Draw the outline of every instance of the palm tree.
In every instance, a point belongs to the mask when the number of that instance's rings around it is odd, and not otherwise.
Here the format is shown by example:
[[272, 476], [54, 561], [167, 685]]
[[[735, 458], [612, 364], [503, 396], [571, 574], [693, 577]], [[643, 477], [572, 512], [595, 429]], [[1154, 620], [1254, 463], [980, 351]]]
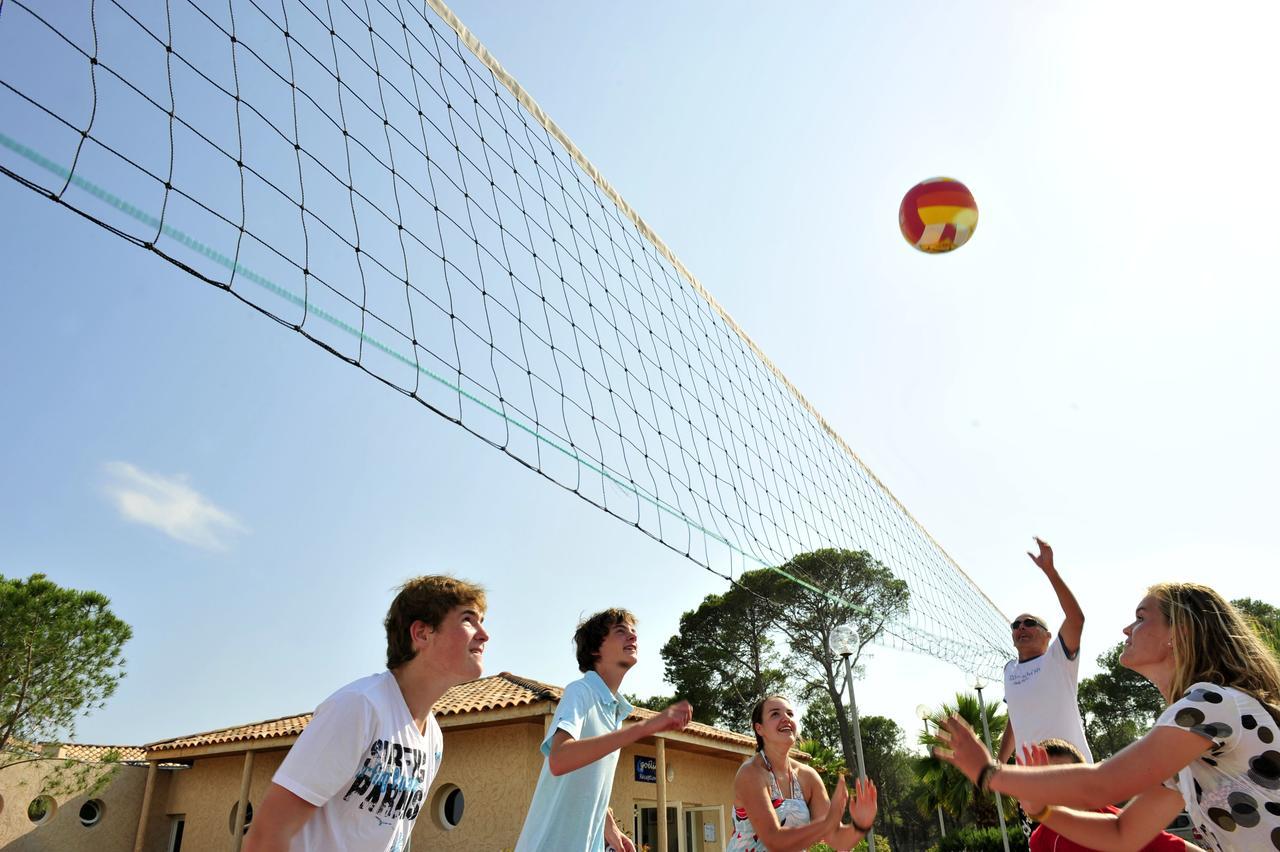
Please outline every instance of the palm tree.
[[807, 754], [809, 758], [809, 765], [816, 770], [822, 779], [829, 794], [833, 791], [840, 775], [846, 772], [846, 766], [843, 758], [830, 748], [826, 747], [816, 740], [811, 739], [802, 741], [796, 744], [795, 750]]
[[[958, 821], [984, 826], [997, 824], [995, 805], [992, 797], [983, 794], [955, 767], [934, 757], [931, 748], [940, 744], [935, 733], [940, 720], [954, 714], [958, 715], [977, 731], [982, 730], [979, 700], [974, 693], [956, 693], [954, 704], [945, 704], [928, 718], [932, 726], [928, 733], [922, 732], [916, 740], [928, 749], [926, 756], [913, 759], [913, 770], [921, 783], [917, 788], [915, 801], [923, 814], [930, 814], [940, 807]], [[1005, 714], [988, 709], [987, 717], [990, 730], [1002, 732], [1007, 722]], [[1014, 818], [1016, 807], [1011, 799], [1002, 799], [1007, 820]]]

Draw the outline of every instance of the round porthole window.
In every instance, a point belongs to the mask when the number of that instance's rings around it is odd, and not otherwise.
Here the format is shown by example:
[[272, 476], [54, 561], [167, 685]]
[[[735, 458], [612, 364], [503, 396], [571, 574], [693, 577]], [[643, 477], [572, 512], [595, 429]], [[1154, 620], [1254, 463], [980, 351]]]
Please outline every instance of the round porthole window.
[[447, 831], [454, 829], [460, 824], [463, 818], [465, 806], [465, 798], [462, 790], [455, 785], [443, 785], [435, 795], [433, 805], [434, 816], [438, 826]]
[[55, 800], [47, 795], [39, 795], [28, 804], [27, 815], [32, 824], [39, 825], [47, 823], [53, 816], [57, 807]]
[[[228, 826], [230, 832], [233, 836], [235, 833], [235, 829], [238, 806], [238, 803], [233, 803], [230, 810]], [[246, 834], [253, 818], [254, 809], [250, 802], [246, 802], [246, 809], [243, 829]]]
[[97, 824], [102, 818], [104, 810], [104, 804], [99, 800], [93, 799], [85, 802], [81, 807], [79, 813], [79, 818], [82, 825], [87, 828]]

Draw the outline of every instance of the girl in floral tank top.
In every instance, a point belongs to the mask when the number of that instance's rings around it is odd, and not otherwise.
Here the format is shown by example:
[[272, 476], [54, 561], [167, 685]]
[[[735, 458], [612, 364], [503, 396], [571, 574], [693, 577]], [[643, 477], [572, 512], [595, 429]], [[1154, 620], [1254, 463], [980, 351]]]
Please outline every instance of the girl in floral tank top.
[[[751, 716], [758, 749], [757, 754], [740, 768], [735, 779], [734, 826], [727, 843], [727, 852], [763, 852], [769, 848], [804, 848], [823, 840], [839, 848], [852, 848], [870, 828], [876, 812], [876, 792], [874, 784], [864, 779], [857, 782], [855, 800], [850, 800], [843, 777], [838, 781], [833, 799], [829, 799], [824, 784], [814, 769], [791, 760], [789, 754], [797, 741], [798, 727], [790, 701], [780, 696], [770, 696], [757, 703]], [[854, 826], [841, 826], [847, 804]]]

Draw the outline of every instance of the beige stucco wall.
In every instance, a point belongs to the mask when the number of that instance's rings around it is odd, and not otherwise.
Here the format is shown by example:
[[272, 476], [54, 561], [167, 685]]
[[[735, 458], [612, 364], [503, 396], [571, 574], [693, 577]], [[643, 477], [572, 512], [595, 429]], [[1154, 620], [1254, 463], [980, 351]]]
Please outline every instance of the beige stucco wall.
[[[160, 846], [147, 848], [143, 852], [166, 852], [169, 827], [177, 816], [185, 818], [182, 852], [229, 852], [232, 840], [230, 822], [233, 810], [238, 800], [245, 759], [244, 752], [195, 759], [192, 767], [175, 773], [165, 797], [155, 797], [152, 805], [153, 821], [161, 821], [166, 827], [164, 833], [165, 841]], [[249, 805], [256, 807], [261, 801], [286, 751], [275, 750], [255, 752], [249, 794]]]
[[[468, 730], [446, 730], [444, 753], [440, 769], [416, 821], [413, 836], [413, 848], [446, 851], [513, 849], [541, 768], [541, 756], [538, 750], [543, 734], [541, 720]], [[453, 830], [445, 831], [436, 814], [441, 791], [449, 785], [458, 787], [463, 793], [465, 805], [462, 822]]]
[[[521, 829], [543, 763], [539, 748], [545, 729], [540, 721], [485, 728], [445, 732], [444, 760], [414, 829], [414, 847], [453, 852], [512, 849]], [[667, 784], [668, 805], [723, 805], [726, 830], [731, 824], [732, 780], [743, 757], [709, 755], [685, 750], [679, 743], [666, 743], [667, 766], [673, 770], [673, 780]], [[635, 756], [656, 757], [656, 747], [650, 743], [626, 747], [620, 756], [610, 803], [623, 830], [633, 832], [633, 815], [636, 802], [652, 803], [657, 797], [657, 784], [635, 781]], [[436, 807], [440, 792], [450, 784], [462, 790], [466, 802], [462, 823], [449, 832], [440, 827]], [[718, 814], [700, 816], [693, 830], [702, 838], [702, 821], [715, 823], [715, 842], [699, 843], [689, 852], [717, 852], [725, 847]]]
[[[414, 826], [414, 848], [458, 852], [512, 850], [521, 828], [543, 763], [539, 750], [546, 722], [540, 716], [510, 723], [466, 730], [446, 729], [443, 761]], [[131, 852], [143, 796], [146, 767], [122, 766], [108, 788], [95, 795], [106, 805], [102, 822], [89, 830], [79, 824], [78, 813], [85, 796], [68, 798], [46, 825], [32, 827], [25, 810], [48, 767], [35, 764], [0, 770], [0, 789], [5, 800], [0, 813], [0, 851], [5, 852]], [[244, 764], [244, 752], [195, 758], [190, 768], [157, 772], [143, 852], [166, 852], [175, 816], [185, 819], [182, 852], [229, 852], [232, 840], [229, 824], [238, 797]], [[726, 828], [731, 824], [732, 780], [742, 757], [701, 753], [668, 740], [665, 757], [674, 779], [666, 785], [669, 805], [723, 805]], [[651, 804], [657, 797], [657, 784], [635, 781], [635, 756], [656, 757], [656, 745], [641, 743], [622, 750], [610, 802], [621, 826], [630, 834], [637, 802]], [[255, 751], [249, 798], [255, 807], [260, 803], [286, 750]], [[686, 852], [723, 852], [724, 838], [717, 813], [700, 818], [694, 830], [698, 840]], [[446, 831], [437, 815], [441, 792], [451, 785], [460, 788], [466, 800], [462, 824]], [[715, 825], [715, 842], [702, 844], [702, 819]]]
[[[147, 768], [129, 765], [108, 766], [79, 764], [68, 771], [65, 760], [43, 759], [0, 767], [0, 850], [7, 852], [66, 852], [70, 850], [92, 850], [96, 852], [131, 852], [137, 827]], [[80, 766], [87, 766], [92, 773], [90, 781], [102, 772], [111, 772], [110, 779], [103, 788], [92, 793], [51, 793], [56, 805], [52, 816], [40, 825], [32, 824], [27, 815], [28, 804], [37, 796], [48, 792], [48, 783], [72, 779]], [[80, 809], [91, 798], [102, 803], [102, 818], [92, 827], [82, 826], [79, 816]]]
[[[683, 749], [680, 744], [667, 741], [665, 749], [667, 767], [672, 778], [666, 785], [666, 797], [669, 808], [679, 803], [685, 808], [700, 806], [723, 806], [725, 831], [731, 827], [732, 789], [734, 776], [746, 756], [728, 755], [710, 755]], [[616, 819], [627, 832], [632, 832], [634, 806], [640, 801], [651, 808], [657, 797], [657, 783], [635, 781], [635, 756], [656, 758], [656, 746], [641, 743], [624, 749], [620, 757], [611, 800]], [[712, 852], [725, 849], [718, 815], [700, 816], [694, 828], [698, 838], [690, 852]], [[703, 821], [715, 824], [715, 841], [707, 843], [701, 841]]]

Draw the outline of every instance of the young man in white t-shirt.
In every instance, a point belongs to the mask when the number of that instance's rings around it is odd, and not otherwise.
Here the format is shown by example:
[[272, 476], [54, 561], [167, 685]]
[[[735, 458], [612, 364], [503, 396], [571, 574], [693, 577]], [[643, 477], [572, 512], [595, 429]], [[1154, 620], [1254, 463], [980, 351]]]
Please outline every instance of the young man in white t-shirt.
[[1013, 642], [1019, 658], [1007, 662], [1004, 671], [1005, 700], [1008, 710], [1008, 723], [1000, 743], [998, 761], [1004, 764], [1021, 746], [1049, 739], [1062, 739], [1074, 745], [1089, 763], [1092, 759], [1079, 710], [1077, 694], [1080, 644], [1085, 616], [1075, 597], [1055, 569], [1052, 548], [1045, 542], [1036, 537], [1039, 552], [1035, 555], [1027, 553], [1051, 583], [1066, 618], [1055, 638], [1044, 619], [1024, 613], [1016, 617], [1011, 625]]
[[483, 652], [488, 636], [484, 628], [485, 594], [481, 587], [447, 576], [421, 576], [403, 585], [384, 619], [387, 636], [387, 670], [352, 682], [331, 695], [320, 706], [283, 761], [254, 816], [243, 852], [405, 852], [413, 826], [443, 756], [442, 733], [431, 711], [435, 702], [451, 687], [481, 677]]

